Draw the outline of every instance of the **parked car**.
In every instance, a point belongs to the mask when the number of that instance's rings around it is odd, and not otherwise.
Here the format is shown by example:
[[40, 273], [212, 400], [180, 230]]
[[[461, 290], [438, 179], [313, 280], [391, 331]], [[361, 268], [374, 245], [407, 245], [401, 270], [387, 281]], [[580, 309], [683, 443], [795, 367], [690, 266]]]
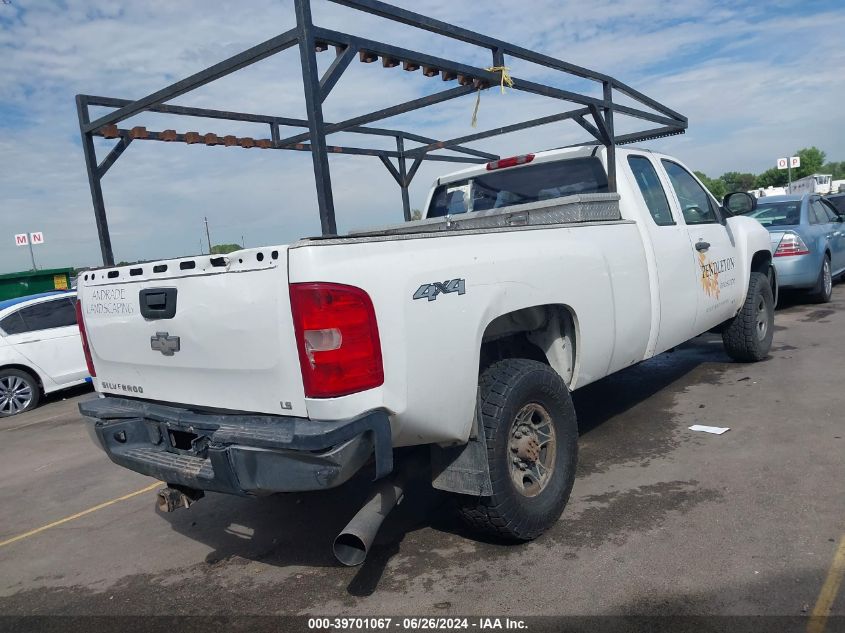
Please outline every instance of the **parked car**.
[[826, 302], [831, 300], [833, 278], [845, 273], [845, 228], [843, 218], [830, 201], [814, 194], [774, 196], [760, 199], [756, 209], [746, 215], [756, 219], [769, 230], [780, 288], [807, 289], [815, 301]]
[[42, 395], [83, 383], [90, 379], [77, 325], [76, 292], [51, 292], [12, 299], [0, 302], [0, 418], [16, 415], [37, 406]]

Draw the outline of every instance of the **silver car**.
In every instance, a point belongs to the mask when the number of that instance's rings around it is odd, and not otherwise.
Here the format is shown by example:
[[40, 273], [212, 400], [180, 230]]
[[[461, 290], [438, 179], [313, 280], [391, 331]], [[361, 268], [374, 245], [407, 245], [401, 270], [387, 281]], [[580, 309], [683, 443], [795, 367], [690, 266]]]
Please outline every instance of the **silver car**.
[[759, 200], [757, 206], [748, 216], [757, 219], [770, 233], [775, 266], [777, 270], [780, 288], [806, 289], [815, 301], [827, 303], [831, 299], [833, 279], [845, 273], [845, 228], [843, 217], [831, 203], [815, 194], [764, 197]]

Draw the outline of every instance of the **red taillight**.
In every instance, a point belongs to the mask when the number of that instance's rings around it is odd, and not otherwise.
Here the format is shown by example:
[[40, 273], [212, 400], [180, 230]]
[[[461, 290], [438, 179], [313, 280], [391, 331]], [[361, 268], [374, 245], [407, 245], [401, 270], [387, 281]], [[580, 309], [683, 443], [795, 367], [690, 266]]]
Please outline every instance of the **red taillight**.
[[805, 243], [800, 236], [794, 233], [786, 232], [782, 238], [774, 254], [775, 257], [791, 256], [804, 255], [809, 254], [809, 250]]
[[368, 294], [360, 288], [338, 284], [317, 282], [290, 284], [291, 305], [305, 393], [306, 397], [325, 398], [342, 396], [380, 386], [384, 381], [382, 357], [377, 323], [372, 302]]
[[88, 342], [86, 331], [83, 318], [81, 300], [77, 299], [75, 306], [77, 323], [79, 328], [82, 346], [88, 370], [90, 376], [95, 377], [96, 373], [93, 363]]
[[504, 168], [512, 167], [529, 163], [534, 159], [535, 155], [530, 153], [524, 155], [505, 158], [490, 162], [487, 163], [486, 168], [489, 171]]

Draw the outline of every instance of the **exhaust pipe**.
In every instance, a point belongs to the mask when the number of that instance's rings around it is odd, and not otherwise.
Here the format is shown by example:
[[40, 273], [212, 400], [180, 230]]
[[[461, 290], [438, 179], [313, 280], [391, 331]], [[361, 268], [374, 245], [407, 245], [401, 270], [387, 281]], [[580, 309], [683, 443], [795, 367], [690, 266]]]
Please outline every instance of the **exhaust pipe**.
[[365, 559], [378, 531], [386, 517], [397, 504], [401, 502], [404, 494], [404, 484], [400, 482], [399, 477], [390, 477], [378, 482], [374, 491], [369, 499], [336, 538], [333, 545], [333, 552], [339, 562], [347, 566], [356, 566], [361, 564]]

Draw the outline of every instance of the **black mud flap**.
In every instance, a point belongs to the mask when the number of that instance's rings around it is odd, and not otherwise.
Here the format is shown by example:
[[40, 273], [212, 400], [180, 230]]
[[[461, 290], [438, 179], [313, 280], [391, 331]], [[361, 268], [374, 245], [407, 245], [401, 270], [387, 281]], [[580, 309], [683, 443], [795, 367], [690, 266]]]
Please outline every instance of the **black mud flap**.
[[[480, 410], [477, 404], [474, 422], [469, 440], [466, 444], [452, 447], [431, 446], [432, 486], [437, 489], [457, 493], [475, 496], [492, 496], [492, 489], [487, 456], [486, 440]], [[480, 403], [479, 397], [476, 402]]]

